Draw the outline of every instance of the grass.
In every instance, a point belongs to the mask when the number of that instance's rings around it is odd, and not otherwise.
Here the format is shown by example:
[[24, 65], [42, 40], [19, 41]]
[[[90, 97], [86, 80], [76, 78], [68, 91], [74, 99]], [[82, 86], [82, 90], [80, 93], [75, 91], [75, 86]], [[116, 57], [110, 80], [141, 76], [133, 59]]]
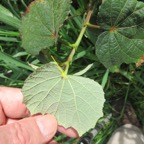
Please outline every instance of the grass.
[[[85, 69], [86, 66], [92, 64], [92, 66], [83, 76], [91, 78], [102, 84], [104, 89], [105, 93], [106, 102], [104, 106], [104, 115], [109, 115], [113, 110], [112, 103], [122, 98], [126, 105], [128, 101], [132, 104], [141, 123], [142, 127], [144, 126], [144, 121], [143, 117], [144, 113], [144, 65], [136, 68], [134, 64], [127, 65], [125, 64], [122, 65], [119, 73], [112, 73], [107, 70], [99, 61], [95, 55], [94, 49], [94, 45], [96, 37], [99, 32], [92, 36], [91, 29], [86, 32], [86, 36], [82, 40], [78, 50], [74, 58], [74, 62], [70, 69], [69, 73], [75, 73]], [[20, 33], [18, 29], [20, 25], [20, 21], [23, 13], [28, 5], [32, 0], [20, 0], [19, 2], [7, 0], [2, 0], [1, 3], [4, 7], [0, 6], [0, 85], [15, 87], [22, 87], [24, 82], [27, 77], [33, 70], [28, 63], [33, 64], [38, 66], [42, 65], [40, 57], [35, 57], [26, 53], [24, 49], [21, 46], [21, 42]], [[81, 0], [77, 1], [73, 0], [73, 5], [71, 6], [70, 17], [66, 21], [63, 28], [61, 29], [60, 33], [65, 41], [66, 42], [74, 43], [79, 33], [81, 28], [81, 24], [84, 18], [84, 12], [87, 10], [88, 0], [85, 1]], [[113, 117], [110, 121], [98, 134], [94, 139], [93, 143], [100, 144], [105, 144], [112, 133], [118, 126], [117, 124], [118, 118]], [[57, 54], [57, 49], [50, 50], [50, 53], [55, 56], [61, 61], [65, 60], [70, 50], [69, 48], [62, 44], [60, 49]], [[76, 143], [74, 139], [69, 139], [63, 135], [57, 135], [55, 139], [62, 144], [72, 143]], [[119, 113], [123, 116], [123, 110]], [[92, 20], [96, 17], [94, 14]]]

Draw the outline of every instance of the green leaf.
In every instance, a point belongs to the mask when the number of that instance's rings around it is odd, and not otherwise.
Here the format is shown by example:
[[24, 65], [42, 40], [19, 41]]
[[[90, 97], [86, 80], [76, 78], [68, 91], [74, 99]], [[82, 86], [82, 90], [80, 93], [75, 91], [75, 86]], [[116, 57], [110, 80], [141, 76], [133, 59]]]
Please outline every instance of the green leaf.
[[98, 23], [101, 27], [101, 28], [105, 30], [98, 38], [97, 42], [96, 43], [96, 52], [99, 59], [106, 67], [111, 69], [113, 67], [117, 66], [119, 67], [122, 63], [126, 63], [128, 64], [133, 62], [137, 62], [139, 58], [143, 55], [144, 55], [144, 9], [144, 3], [140, 2], [137, 2], [137, 0], [105, 0], [101, 6], [98, 18]]
[[72, 127], [76, 129], [80, 135], [80, 136], [85, 132], [91, 128], [95, 126], [97, 120], [103, 115], [102, 110], [104, 102], [104, 93], [101, 86], [96, 82], [88, 78], [84, 78], [80, 76], [69, 75], [68, 74], [66, 79], [62, 75], [56, 64], [49, 63], [38, 69], [28, 77], [22, 89], [22, 92], [24, 96], [24, 102], [32, 114], [41, 113], [43, 114], [48, 113], [53, 114], [57, 119], [59, 124], [62, 125], [67, 128], [68, 127]]
[[66, 18], [67, 15], [70, 7], [70, 0], [36, 0], [30, 4], [29, 8], [28, 8], [26, 16], [23, 17], [22, 22], [21, 30], [20, 30], [22, 33], [22, 45], [26, 50], [28, 52], [34, 55], [38, 54], [40, 50], [53, 46], [56, 41], [58, 36], [58, 32], [60, 27], [63, 23]]

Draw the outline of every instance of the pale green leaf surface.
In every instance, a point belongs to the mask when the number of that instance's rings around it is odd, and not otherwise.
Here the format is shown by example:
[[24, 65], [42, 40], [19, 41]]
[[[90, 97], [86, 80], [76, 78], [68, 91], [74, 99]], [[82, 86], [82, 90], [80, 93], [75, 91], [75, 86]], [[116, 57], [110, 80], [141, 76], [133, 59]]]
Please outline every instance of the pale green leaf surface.
[[58, 68], [55, 64], [50, 63], [36, 70], [36, 71], [29, 76], [25, 83], [23, 87], [22, 92], [24, 96], [24, 102], [32, 114], [41, 113], [43, 114], [48, 113], [52, 114], [57, 118], [59, 125], [62, 125], [67, 128], [67, 127], [71, 127], [75, 128], [78, 132], [80, 136], [85, 132], [91, 128], [95, 126], [97, 120], [103, 115], [102, 111], [104, 102], [105, 101], [104, 97], [104, 93], [101, 86], [96, 82], [88, 78], [86, 78], [79, 76], [68, 75], [67, 78], [63, 78]]
[[128, 64], [133, 62], [137, 62], [140, 57], [144, 55], [144, 7], [144, 3], [140, 2], [137, 2], [137, 0], [121, 0], [123, 1], [115, 0], [105, 0], [101, 6], [98, 18], [98, 23], [105, 31], [99, 36], [97, 41], [96, 44], [96, 52], [99, 59], [106, 67], [111, 69], [111, 68], [115, 66], [119, 66], [123, 63], [127, 63]]
[[63, 23], [66, 18], [67, 15], [70, 7], [70, 1], [72, 0], [36, 0], [29, 6], [29, 10], [23, 18], [22, 21], [22, 25], [20, 30], [22, 34], [22, 45], [26, 50], [28, 52], [34, 55], [38, 54], [40, 50], [47, 48], [48, 48], [53, 45], [56, 41], [57, 40], [58, 32], [60, 27]]

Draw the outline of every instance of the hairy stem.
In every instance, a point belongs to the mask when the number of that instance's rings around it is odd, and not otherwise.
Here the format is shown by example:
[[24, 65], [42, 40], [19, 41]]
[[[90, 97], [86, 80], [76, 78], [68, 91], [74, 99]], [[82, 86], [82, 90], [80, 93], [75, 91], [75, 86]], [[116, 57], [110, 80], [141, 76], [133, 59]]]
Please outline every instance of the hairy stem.
[[80, 33], [75, 43], [73, 44], [71, 44], [72, 50], [70, 53], [70, 55], [68, 57], [67, 61], [64, 63], [66, 67], [65, 70], [65, 74], [67, 74], [69, 67], [70, 63], [71, 63], [77, 49], [82, 39], [88, 25], [87, 26], [87, 22], [88, 24], [91, 17], [93, 10], [93, 6], [92, 4], [89, 10], [86, 18], [82, 26], [81, 32]]
[[82, 26], [81, 32], [80, 33], [75, 43], [74, 45], [73, 43], [74, 48], [76, 48], [77, 49], [79, 45], [86, 30], [87, 26], [86, 24], [90, 22], [89, 21], [91, 17], [93, 11], [92, 6], [91, 7], [84, 22]]

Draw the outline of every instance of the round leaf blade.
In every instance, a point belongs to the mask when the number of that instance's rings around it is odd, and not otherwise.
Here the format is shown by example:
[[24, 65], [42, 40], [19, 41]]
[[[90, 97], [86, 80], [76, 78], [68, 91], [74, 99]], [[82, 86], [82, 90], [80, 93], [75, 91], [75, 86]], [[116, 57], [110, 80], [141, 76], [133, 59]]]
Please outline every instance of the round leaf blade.
[[34, 55], [38, 54], [40, 50], [48, 48], [52, 46], [53, 46], [57, 39], [58, 33], [60, 27], [63, 23], [69, 11], [70, 5], [70, 1], [72, 0], [34, 0], [36, 1], [32, 2], [28, 8], [26, 15], [23, 17], [22, 22], [21, 28], [20, 30], [22, 34], [22, 45], [26, 50], [29, 53]]
[[31, 114], [42, 113], [42, 114], [49, 113], [54, 115], [57, 119], [59, 124], [62, 125], [67, 128], [68, 127], [72, 127], [76, 129], [80, 135], [87, 131], [91, 128], [95, 126], [97, 120], [103, 115], [102, 110], [104, 102], [104, 93], [101, 86], [96, 82], [90, 79], [79, 76], [68, 75], [67, 78], [62, 77], [61, 73], [55, 64], [54, 64], [49, 63], [51, 64], [49, 64], [37, 69], [34, 73], [29, 76], [24, 85], [22, 90], [24, 97], [24, 102], [27, 106], [31, 113]]
[[144, 40], [144, 14], [143, 16], [144, 10], [144, 3], [140, 2], [137, 2], [137, 0], [121, 0], [123, 1], [115, 0], [116, 1], [110, 0], [105, 0], [101, 6], [98, 18], [98, 22], [101, 27], [101, 28], [105, 29], [105, 33], [104, 31], [101, 35], [100, 34], [96, 43], [96, 53], [99, 59], [107, 68], [111, 69], [116, 66], [120, 67], [119, 66], [123, 63], [127, 63], [128, 64], [134, 62], [136, 63], [140, 58], [140, 57], [144, 55], [144, 44], [143, 46]]

